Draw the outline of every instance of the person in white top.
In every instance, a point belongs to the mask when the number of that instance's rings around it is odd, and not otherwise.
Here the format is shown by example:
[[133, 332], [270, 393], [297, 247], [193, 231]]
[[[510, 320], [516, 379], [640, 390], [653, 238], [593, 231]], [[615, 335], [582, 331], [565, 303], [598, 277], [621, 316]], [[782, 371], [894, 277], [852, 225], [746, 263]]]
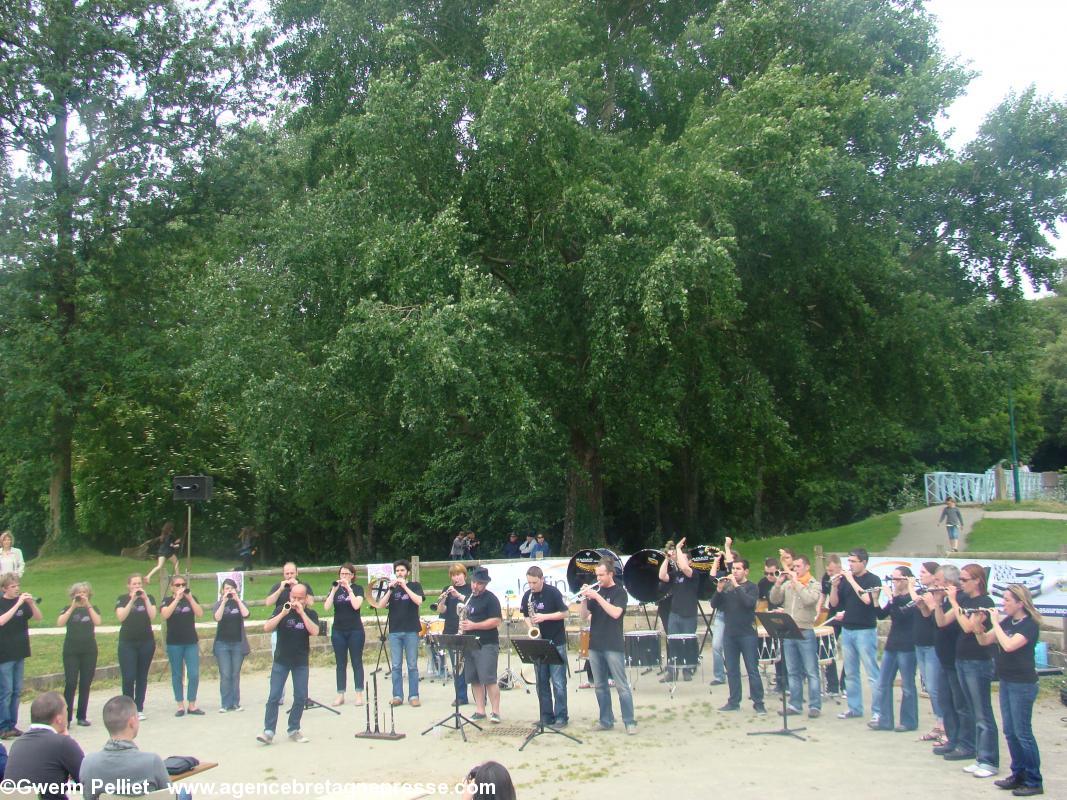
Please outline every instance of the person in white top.
[[21, 550], [13, 546], [14, 542], [13, 536], [10, 530], [5, 530], [0, 536], [0, 575], [12, 573], [21, 578], [25, 569], [25, 564]]

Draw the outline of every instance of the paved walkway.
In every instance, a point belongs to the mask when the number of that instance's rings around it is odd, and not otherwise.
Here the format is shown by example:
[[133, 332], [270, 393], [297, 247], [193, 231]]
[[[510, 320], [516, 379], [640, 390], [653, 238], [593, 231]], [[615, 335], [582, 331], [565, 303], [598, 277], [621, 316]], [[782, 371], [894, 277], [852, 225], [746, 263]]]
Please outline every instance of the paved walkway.
[[[937, 505], [900, 515], [901, 531], [887, 550], [895, 555], [922, 554], [932, 554], [937, 552], [938, 546], [948, 547], [946, 527], [937, 524], [944, 506]], [[960, 533], [960, 548], [965, 550], [967, 539], [974, 525], [983, 518], [1000, 519], [1052, 519], [1067, 520], [1067, 514], [1059, 513], [1018, 510], [996, 511], [985, 511], [981, 506], [959, 506], [963, 520], [963, 527]]]

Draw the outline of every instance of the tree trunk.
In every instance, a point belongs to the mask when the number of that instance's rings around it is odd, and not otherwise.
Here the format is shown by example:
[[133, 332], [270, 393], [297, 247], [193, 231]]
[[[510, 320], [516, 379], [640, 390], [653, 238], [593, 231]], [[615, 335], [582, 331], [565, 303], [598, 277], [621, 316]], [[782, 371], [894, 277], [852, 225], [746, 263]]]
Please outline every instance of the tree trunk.
[[56, 102], [55, 121], [50, 132], [53, 161], [51, 179], [55, 200], [56, 248], [49, 271], [50, 290], [56, 310], [57, 360], [63, 371], [57, 379], [60, 392], [49, 413], [51, 473], [49, 496], [49, 529], [40, 551], [44, 554], [68, 551], [78, 547], [72, 467], [73, 442], [79, 398], [77, 357], [70, 352], [71, 335], [76, 323], [76, 278], [74, 244], [74, 202], [70, 184], [68, 150], [68, 115], [61, 90], [52, 90]]
[[762, 520], [763, 510], [763, 500], [764, 488], [763, 483], [764, 467], [762, 464], [756, 469], [755, 480], [755, 491], [753, 513], [753, 525], [754, 531], [758, 533], [762, 532], [763, 526]]
[[578, 547], [587, 545], [600, 546], [605, 545], [603, 506], [603, 481], [600, 467], [599, 452], [595, 445], [590, 445], [580, 433], [573, 433], [572, 438], [572, 464], [568, 470], [564, 518], [563, 539], [561, 546], [561, 554], [566, 555], [575, 552]]
[[350, 560], [354, 563], [362, 563], [370, 560], [373, 553], [372, 541], [374, 529], [373, 504], [369, 502], [365, 507], [360, 509], [353, 517], [350, 525], [345, 535], [346, 545]]

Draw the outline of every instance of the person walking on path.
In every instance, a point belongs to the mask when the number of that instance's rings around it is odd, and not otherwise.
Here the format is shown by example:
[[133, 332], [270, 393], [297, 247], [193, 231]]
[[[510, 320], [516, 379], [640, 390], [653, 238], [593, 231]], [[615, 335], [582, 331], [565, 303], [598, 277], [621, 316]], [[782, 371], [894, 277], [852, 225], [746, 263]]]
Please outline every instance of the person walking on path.
[[963, 525], [963, 520], [954, 498], [949, 497], [943, 510], [939, 518], [938, 524], [946, 524], [949, 542], [949, 550], [952, 552], [959, 552], [959, 535]]

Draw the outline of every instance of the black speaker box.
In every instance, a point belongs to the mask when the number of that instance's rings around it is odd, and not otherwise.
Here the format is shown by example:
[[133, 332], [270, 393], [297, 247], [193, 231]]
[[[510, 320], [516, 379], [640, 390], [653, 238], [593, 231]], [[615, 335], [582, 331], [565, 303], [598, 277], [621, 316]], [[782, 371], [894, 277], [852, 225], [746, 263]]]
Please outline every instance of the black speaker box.
[[213, 495], [213, 476], [174, 476], [172, 480], [174, 501], [206, 501], [211, 499]]

